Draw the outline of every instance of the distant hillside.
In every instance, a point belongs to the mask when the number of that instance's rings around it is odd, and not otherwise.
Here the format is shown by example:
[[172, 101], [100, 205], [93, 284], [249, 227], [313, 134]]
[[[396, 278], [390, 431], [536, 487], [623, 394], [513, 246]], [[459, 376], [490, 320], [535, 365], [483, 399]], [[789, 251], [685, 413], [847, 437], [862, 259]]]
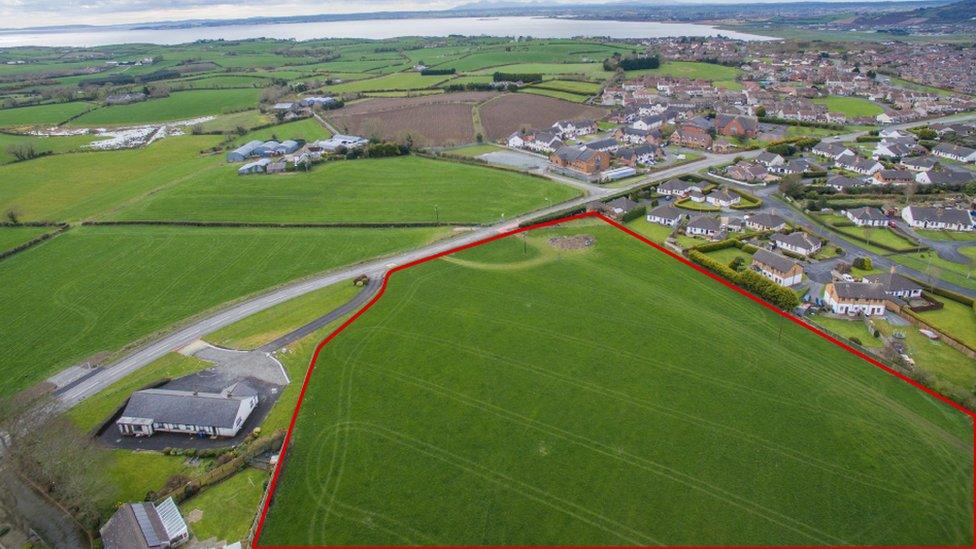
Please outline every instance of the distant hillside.
[[909, 11], [860, 16], [852, 22], [856, 25], [907, 25], [930, 24], [969, 24], [976, 25], [976, 0], [962, 0], [955, 3], [941, 6], [920, 8]]

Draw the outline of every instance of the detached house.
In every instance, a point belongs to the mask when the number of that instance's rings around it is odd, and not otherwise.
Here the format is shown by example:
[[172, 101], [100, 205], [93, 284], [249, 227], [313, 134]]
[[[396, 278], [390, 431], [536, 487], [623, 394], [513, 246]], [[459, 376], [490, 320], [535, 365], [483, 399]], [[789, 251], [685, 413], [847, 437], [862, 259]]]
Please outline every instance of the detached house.
[[963, 162], [976, 162], [976, 149], [973, 149], [948, 143], [941, 143], [932, 148], [932, 154], [941, 157]]
[[917, 156], [913, 157], [903, 157], [900, 161], [900, 165], [912, 171], [919, 172], [926, 172], [931, 170], [938, 165], [938, 161], [933, 158], [926, 156]]
[[805, 256], [812, 255], [822, 248], [822, 244], [820, 240], [802, 231], [797, 231], [789, 234], [776, 234], [772, 236], [771, 240], [777, 248]]
[[709, 193], [705, 198], [706, 202], [721, 207], [730, 207], [741, 202], [741, 196], [724, 187], [716, 191]]
[[846, 217], [852, 221], [856, 226], [863, 227], [882, 227], [886, 225], [888, 219], [880, 209], [871, 207], [862, 207], [846, 210], [845, 213]]
[[762, 182], [767, 180], [770, 176], [766, 168], [760, 165], [753, 163], [744, 161], [740, 161], [734, 165], [726, 168], [726, 175], [730, 178], [745, 182]]
[[942, 170], [933, 170], [916, 174], [915, 179], [919, 184], [956, 185], [963, 185], [971, 181], [976, 180], [976, 174], [965, 170], [955, 170], [946, 169]]
[[906, 170], [890, 169], [881, 169], [883, 170], [876, 171], [873, 176], [873, 181], [878, 184], [887, 185], [908, 185], [915, 182], [915, 176], [910, 172]]
[[592, 134], [597, 132], [597, 126], [594, 120], [563, 120], [557, 122], [552, 125], [553, 130], [562, 138], [567, 139]]
[[879, 316], [884, 315], [886, 308], [885, 302], [886, 294], [881, 284], [872, 283], [844, 282], [833, 282], [826, 284], [824, 290], [824, 303], [836, 314], [843, 314], [853, 316], [860, 314], [868, 316]]
[[101, 541], [104, 549], [165, 549], [180, 546], [189, 540], [190, 536], [188, 527], [171, 496], [156, 506], [152, 502], [124, 503], [100, 528]]
[[682, 211], [675, 207], [670, 205], [662, 205], [648, 212], [646, 216], [647, 221], [671, 227], [673, 227], [677, 225], [683, 215]]
[[686, 234], [690, 236], [700, 236], [712, 239], [718, 238], [723, 234], [722, 225], [719, 219], [705, 216], [701, 216], [696, 218], [689, 222], [685, 230]]
[[855, 156], [855, 152], [839, 143], [831, 143], [821, 142], [814, 146], [811, 151], [812, 153], [829, 159], [836, 160], [843, 156]]
[[686, 195], [692, 191], [695, 191], [701, 193], [704, 187], [702, 183], [691, 182], [678, 179], [671, 179], [666, 182], [661, 184], [657, 188], [657, 192], [662, 195], [679, 197]]
[[128, 436], [150, 436], [157, 432], [169, 432], [222, 437], [232, 437], [236, 435], [258, 403], [258, 394], [247, 382], [238, 382], [219, 393], [208, 393], [163, 389], [148, 389], [137, 391], [132, 394], [116, 424], [121, 435]]
[[916, 298], [922, 296], [923, 290], [921, 285], [911, 280], [892, 271], [890, 273], [868, 276], [864, 278], [865, 282], [879, 284], [887, 295], [903, 299]]
[[926, 229], [961, 231], [974, 231], [973, 221], [969, 212], [963, 209], [919, 206], [908, 206], [902, 210], [902, 217], [911, 227]]
[[773, 168], [784, 165], [786, 161], [781, 155], [764, 151], [754, 158], [757, 162], [768, 168]]
[[884, 166], [879, 162], [858, 157], [844, 156], [836, 160], [836, 167], [864, 175], [872, 175], [878, 171], [884, 169]]
[[827, 186], [833, 188], [839, 192], [845, 192], [854, 187], [864, 186], [864, 182], [860, 180], [841, 175], [831, 175], [828, 179], [826, 183]]
[[775, 214], [760, 213], [748, 217], [745, 221], [746, 227], [753, 230], [764, 231], [777, 231], [787, 227], [786, 221], [781, 217]]
[[798, 284], [802, 281], [803, 269], [799, 263], [791, 259], [771, 251], [760, 249], [754, 253], [752, 260], [751, 267], [764, 276], [782, 286], [787, 287]]
[[563, 146], [551, 153], [549, 159], [554, 165], [592, 175], [596, 174], [608, 168], [610, 163], [610, 156], [607, 152], [583, 148], [583, 149], [567, 146]]

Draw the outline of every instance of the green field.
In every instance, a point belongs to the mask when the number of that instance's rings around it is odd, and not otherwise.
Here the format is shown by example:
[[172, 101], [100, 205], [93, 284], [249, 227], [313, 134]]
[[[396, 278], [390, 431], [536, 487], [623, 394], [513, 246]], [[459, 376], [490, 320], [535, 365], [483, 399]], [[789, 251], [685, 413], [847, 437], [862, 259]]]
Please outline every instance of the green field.
[[200, 170], [217, 162], [215, 158], [200, 157], [198, 151], [215, 145], [221, 138], [217, 136], [180, 136], [161, 140], [145, 148], [98, 152], [89, 152], [57, 155], [0, 166], [0, 211], [12, 209], [20, 213], [21, 220], [75, 220], [111, 209], [155, 189], [194, 175]]
[[841, 114], [850, 118], [865, 117], [872, 117], [884, 112], [884, 109], [879, 105], [867, 99], [856, 97], [834, 96], [813, 99], [813, 102], [819, 104], [826, 106], [829, 111]]
[[92, 107], [90, 103], [80, 102], [69, 102], [0, 110], [0, 127], [10, 127], [44, 125], [56, 125], [84, 112]]
[[524, 74], [541, 74], [545, 76], [574, 75], [582, 75], [587, 77], [604, 79], [611, 77], [613, 73], [603, 70], [603, 63], [522, 63], [501, 66], [478, 71], [474, 74], [491, 74], [498, 72]]
[[174, 92], [167, 97], [124, 105], [100, 107], [71, 121], [72, 126], [122, 125], [138, 124], [191, 119], [208, 115], [215, 115], [243, 109], [256, 107], [260, 94], [260, 89], [224, 89], [222, 90], [197, 90]]
[[291, 139], [310, 141], [329, 138], [332, 134], [320, 123], [313, 117], [275, 125], [250, 132], [238, 138], [230, 146], [235, 147], [253, 140], [259, 140], [264, 141], [273, 139], [279, 141]]
[[5, 226], [0, 228], [0, 252], [16, 247], [29, 241], [47, 232], [56, 230], [52, 227], [9, 227]]
[[696, 62], [674, 61], [664, 61], [658, 69], [646, 69], [631, 71], [627, 71], [627, 77], [631, 78], [640, 75], [651, 75], [680, 77], [711, 81], [721, 81], [727, 84], [730, 81], [735, 81], [738, 76], [742, 74], [742, 70], [735, 67], [731, 67], [715, 64]]
[[423, 244], [448, 234], [446, 229], [233, 229], [150, 227], [86, 227], [74, 229], [31, 250], [0, 262], [0, 302], [4, 303], [5, 322], [0, 327], [0, 336], [8, 350], [0, 360], [0, 395], [26, 387], [71, 364], [102, 351], [111, 352], [192, 316], [227, 302], [303, 276]]
[[53, 153], [60, 153], [81, 150], [91, 143], [102, 138], [90, 135], [68, 136], [53, 136], [49, 137], [43, 136], [19, 135], [4, 133], [0, 133], [0, 164], [11, 162], [16, 160], [10, 149], [14, 147], [32, 147], [38, 154]]
[[198, 540], [216, 539], [232, 542], [241, 540], [247, 535], [264, 491], [264, 486], [268, 477], [268, 473], [255, 469], [247, 469], [242, 471], [180, 504], [180, 510], [185, 517], [194, 511], [202, 511], [202, 518], [198, 521], [189, 524], [191, 531]]
[[449, 79], [452, 75], [423, 75], [417, 72], [408, 72], [404, 73], [395, 73], [375, 78], [347, 82], [327, 87], [328, 93], [344, 93], [391, 90], [413, 90], [429, 88]]
[[515, 63], [522, 64], [577, 64], [586, 63], [602, 67], [599, 62], [617, 52], [624, 54], [634, 50], [633, 46], [621, 46], [598, 44], [584, 44], [577, 42], [562, 41], [562, 42], [534, 43], [516, 46], [506, 45], [505, 49], [498, 49], [478, 52], [442, 63], [443, 67], [450, 67], [462, 72], [498, 67]]
[[410, 156], [397, 158], [330, 162], [317, 166], [307, 173], [298, 172], [282, 175], [238, 176], [234, 167], [221, 164], [218, 168], [201, 172], [182, 183], [161, 191], [120, 212], [115, 218], [130, 220], [189, 220], [279, 222], [432, 222], [477, 223], [498, 220], [503, 215], [511, 216], [543, 206], [573, 198], [578, 191], [550, 181], [506, 171]]
[[[296, 545], [676, 545], [786, 544], [803, 545], [966, 544], [972, 539], [973, 491], [972, 425], [970, 419], [911, 386], [615, 229], [593, 224], [532, 234], [526, 243], [511, 238], [394, 274], [383, 298], [321, 352], [260, 543]], [[594, 235], [597, 244], [584, 250], [555, 251], [547, 238], [574, 233]]]
[[203, 123], [199, 125], [202, 130], [208, 132], [214, 131], [227, 132], [233, 131], [240, 127], [247, 129], [267, 124], [272, 122], [271, 117], [263, 114], [256, 110], [249, 110], [230, 114], [220, 115], [212, 120]]
[[919, 318], [937, 329], [950, 335], [972, 348], [976, 348], [976, 312], [973, 307], [947, 298], [933, 297], [944, 305], [942, 309], [918, 313]]

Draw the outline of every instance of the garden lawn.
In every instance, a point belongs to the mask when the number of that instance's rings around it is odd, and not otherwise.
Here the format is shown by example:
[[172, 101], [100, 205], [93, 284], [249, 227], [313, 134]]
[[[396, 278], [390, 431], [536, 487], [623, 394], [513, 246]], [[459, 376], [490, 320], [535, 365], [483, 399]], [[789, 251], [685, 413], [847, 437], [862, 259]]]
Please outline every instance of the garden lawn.
[[826, 97], [813, 99], [814, 103], [825, 105], [830, 112], [838, 113], [850, 118], [865, 117], [872, 117], [884, 112], [884, 109], [879, 105], [869, 100], [858, 97], [836, 96], [830, 96]]
[[161, 489], [168, 478], [174, 475], [189, 475], [198, 471], [186, 465], [185, 458], [177, 456], [168, 456], [155, 452], [115, 450], [106, 450], [105, 473], [112, 485], [113, 497], [100, 501], [98, 507], [105, 517], [110, 516], [118, 504], [126, 502], [144, 501], [148, 492]]
[[928, 250], [926, 251], [892, 255], [888, 258], [900, 264], [913, 268], [925, 274], [925, 282], [930, 277], [938, 278], [960, 286], [976, 290], [976, 263], [972, 262], [968, 265], [948, 261], [938, 256], [936, 252]]
[[69, 410], [67, 414], [80, 429], [86, 432], [92, 431], [105, 421], [122, 406], [133, 392], [165, 380], [181, 377], [212, 367], [213, 363], [172, 352], [139, 369], [92, 396], [84, 400]]
[[[674, 228], [647, 221], [645, 217], [641, 217], [629, 223], [628, 228], [657, 243], [664, 244]], [[696, 238], [681, 234], [677, 234], [676, 239], [677, 243], [683, 248], [687, 248], [699, 245], [705, 243], [705, 240]]]
[[201, 170], [215, 164], [215, 158], [200, 157], [199, 151], [217, 143], [220, 138], [215, 136], [181, 136], [161, 140], [145, 148], [111, 151], [62, 154], [0, 166], [0, 211], [11, 209], [19, 212], [21, 221], [47, 220], [52, 221], [67, 221], [80, 219], [104, 212], [151, 191], [189, 176], [198, 176]]
[[477, 157], [492, 152], [503, 150], [506, 150], [504, 148], [494, 144], [486, 143], [464, 146], [445, 150], [444, 152], [449, 154], [470, 157]]
[[[260, 545], [581, 545], [966, 544], [973, 538], [973, 439], [971, 418], [671, 258], [604, 224], [592, 223], [531, 234], [526, 244], [511, 238], [396, 273], [379, 302], [322, 350], [312, 376]], [[596, 244], [581, 250], [554, 250], [547, 239], [574, 234], [593, 235]], [[526, 258], [523, 245], [546, 251]]]
[[[742, 258], [747, 266], [752, 262], [752, 255], [734, 246], [730, 247], [712, 251], [706, 253], [707, 256], [728, 266], [735, 258]], [[702, 240], [703, 244], [706, 241]]]
[[868, 348], [879, 348], [883, 347], [883, 343], [872, 335], [861, 320], [851, 320], [835, 318], [831, 318], [823, 316], [815, 316], [811, 318], [813, 322], [821, 326], [834, 335], [838, 335], [849, 340], [856, 339], [855, 344], [859, 341], [861, 346]]
[[[835, 225], [834, 230], [843, 235], [853, 236], [861, 239], [870, 240], [871, 244], [864, 243], [866, 247], [875, 250], [882, 254], [890, 254], [892, 250], [887, 250], [874, 246], [874, 244], [883, 245], [896, 250], [908, 250], [917, 249], [917, 245], [901, 236], [890, 229], [886, 228], [874, 228], [870, 229], [866, 232], [864, 228], [849, 226], [836, 227]], [[854, 242], [861, 244], [860, 240]]]
[[247, 535], [258, 509], [268, 477], [267, 473], [257, 469], [248, 468], [209, 488], [180, 504], [180, 512], [185, 518], [192, 512], [198, 510], [203, 513], [200, 521], [189, 523], [190, 530], [198, 540], [214, 539], [218, 541], [224, 540], [230, 543], [242, 540]]
[[6, 351], [0, 359], [0, 395], [27, 387], [68, 366], [101, 351], [114, 352], [131, 343], [225, 303], [301, 277], [404, 249], [420, 246], [448, 234], [448, 229], [264, 229], [137, 227], [79, 227], [26, 252], [0, 262], [0, 302], [4, 303], [5, 322], [0, 326], [0, 340], [5, 341]]
[[94, 105], [84, 102], [67, 102], [15, 108], [0, 110], [0, 127], [12, 127], [46, 125], [57, 125], [90, 109]]
[[120, 125], [139, 124], [192, 119], [207, 115], [215, 115], [243, 109], [256, 107], [261, 93], [259, 89], [222, 89], [220, 90], [197, 90], [174, 92], [167, 97], [123, 105], [103, 107], [98, 108], [71, 121], [72, 126]]
[[933, 341], [922, 334], [913, 326], [894, 326], [884, 320], [875, 320], [875, 324], [882, 333], [889, 336], [896, 331], [905, 335], [904, 342], [909, 355], [915, 362], [917, 367], [933, 376], [935, 381], [933, 389], [940, 391], [953, 389], [963, 394], [970, 392], [976, 381], [976, 361], [940, 341]]
[[603, 63], [522, 63], [506, 65], [478, 71], [474, 74], [486, 74], [490, 75], [496, 72], [523, 74], [540, 74], [544, 76], [575, 75], [582, 75], [587, 77], [603, 79], [611, 77], [614, 73], [603, 70]]
[[41, 227], [19, 226], [15, 227], [5, 226], [0, 226], [0, 252], [14, 248], [23, 244], [47, 232], [55, 231], [55, 227]]
[[120, 212], [114, 218], [130, 220], [191, 220], [269, 222], [423, 222], [478, 223], [494, 221], [545, 206], [548, 198], [553, 204], [578, 196], [578, 190], [540, 178], [480, 166], [409, 156], [396, 158], [329, 162], [315, 166], [310, 172], [295, 172], [287, 174], [238, 176], [234, 166], [225, 165], [212, 172], [206, 172], [162, 191]]
[[544, 88], [532, 87], [530, 86], [519, 89], [520, 92], [551, 97], [578, 103], [582, 103], [586, 101], [589, 96], [568, 92]]
[[974, 246], [976, 246], [976, 233], [972, 232], [946, 231], [938, 230], [915, 229], [915, 232], [920, 236], [932, 240], [961, 241], [969, 240], [974, 242]]
[[292, 299], [269, 309], [257, 313], [205, 336], [206, 340], [217, 346], [234, 349], [254, 349], [294, 330], [338, 308], [351, 300], [364, 289], [347, 281], [329, 286]]
[[976, 348], [976, 312], [973, 307], [950, 299], [929, 294], [935, 300], [944, 303], [942, 309], [917, 313], [919, 318], [934, 327], [952, 336], [972, 348]]

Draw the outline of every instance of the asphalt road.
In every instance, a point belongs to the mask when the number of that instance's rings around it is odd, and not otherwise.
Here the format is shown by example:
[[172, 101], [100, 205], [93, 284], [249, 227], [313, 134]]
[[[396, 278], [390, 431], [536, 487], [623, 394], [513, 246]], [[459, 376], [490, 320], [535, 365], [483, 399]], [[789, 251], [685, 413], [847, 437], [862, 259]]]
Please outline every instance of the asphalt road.
[[[600, 195], [587, 195], [532, 212], [502, 220], [494, 225], [483, 227], [415, 249], [339, 269], [275, 289], [261, 295], [223, 309], [204, 318], [195, 320], [156, 340], [131, 352], [119, 360], [60, 393], [58, 397], [64, 407], [71, 407], [142, 367], [214, 331], [256, 313], [303, 294], [364, 274], [372, 278], [382, 277], [385, 272], [396, 265], [407, 263], [515, 228], [521, 223], [542, 218], [551, 214], [581, 206], [609, 192], [604, 192]], [[757, 156], [761, 149], [739, 153], [722, 155], [706, 153], [704, 158], [690, 163], [656, 172], [630, 185], [618, 188], [611, 191], [624, 193], [647, 184], [730, 162], [734, 157], [751, 158]], [[841, 246], [858, 248], [852, 253], [872, 256], [878, 266], [891, 265], [888, 260], [864, 251], [849, 242], [842, 241]], [[830, 141], [847, 141], [868, 133], [861, 131], [834, 137]], [[807, 220], [800, 220], [793, 211], [788, 217], [816, 230]], [[963, 117], [955, 116], [927, 121], [960, 120], [974, 117], [969, 115]], [[897, 129], [906, 129], [920, 124], [920, 122], [890, 126]], [[783, 214], [789, 209], [785, 204], [781, 204]], [[838, 239], [831, 235], [832, 242]]]

